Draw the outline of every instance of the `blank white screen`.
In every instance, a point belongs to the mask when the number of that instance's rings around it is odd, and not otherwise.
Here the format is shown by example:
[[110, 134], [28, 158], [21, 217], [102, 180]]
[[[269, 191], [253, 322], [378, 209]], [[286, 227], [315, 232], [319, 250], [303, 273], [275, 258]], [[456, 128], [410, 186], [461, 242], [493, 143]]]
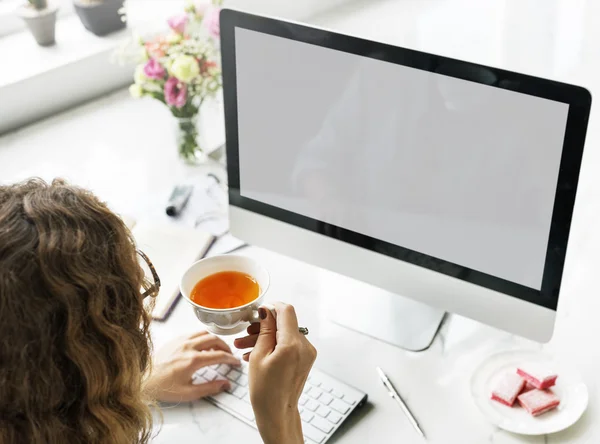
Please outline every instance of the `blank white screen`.
[[[431, 72], [410, 68], [244, 29], [236, 28], [236, 60], [240, 178], [240, 191], [243, 196], [539, 290], [541, 283], [569, 105]], [[478, 78], [494, 80], [491, 71], [482, 70]]]

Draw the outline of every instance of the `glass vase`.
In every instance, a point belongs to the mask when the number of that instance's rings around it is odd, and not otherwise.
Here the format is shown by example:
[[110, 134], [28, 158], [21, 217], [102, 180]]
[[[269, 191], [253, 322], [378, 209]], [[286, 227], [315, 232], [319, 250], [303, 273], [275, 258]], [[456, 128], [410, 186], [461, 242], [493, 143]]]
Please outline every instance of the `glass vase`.
[[175, 117], [175, 136], [178, 149], [178, 153], [181, 159], [186, 163], [192, 165], [197, 165], [206, 162], [207, 158], [202, 145], [202, 140], [199, 122], [200, 122], [199, 115], [195, 115], [190, 117]]

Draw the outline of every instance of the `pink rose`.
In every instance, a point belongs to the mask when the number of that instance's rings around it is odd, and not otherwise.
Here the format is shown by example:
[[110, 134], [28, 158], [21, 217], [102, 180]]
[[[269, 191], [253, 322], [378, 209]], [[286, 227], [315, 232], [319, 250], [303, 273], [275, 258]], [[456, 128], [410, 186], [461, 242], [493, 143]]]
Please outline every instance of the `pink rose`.
[[181, 15], [174, 16], [170, 18], [167, 20], [168, 24], [172, 30], [180, 34], [184, 34], [185, 30], [188, 20], [188, 18], [187, 14], [179, 14]]
[[186, 104], [187, 96], [187, 87], [184, 82], [180, 82], [176, 77], [170, 77], [165, 83], [164, 90], [165, 100], [168, 105], [173, 106], [177, 108], [182, 108]]
[[206, 11], [204, 16], [203, 23], [207, 30], [210, 36], [216, 39], [220, 38], [220, 32], [219, 17], [221, 8], [213, 6], [206, 9]]
[[165, 74], [165, 70], [159, 62], [156, 59], [152, 58], [148, 60], [144, 67], [144, 73], [148, 78], [156, 80], [164, 78]]

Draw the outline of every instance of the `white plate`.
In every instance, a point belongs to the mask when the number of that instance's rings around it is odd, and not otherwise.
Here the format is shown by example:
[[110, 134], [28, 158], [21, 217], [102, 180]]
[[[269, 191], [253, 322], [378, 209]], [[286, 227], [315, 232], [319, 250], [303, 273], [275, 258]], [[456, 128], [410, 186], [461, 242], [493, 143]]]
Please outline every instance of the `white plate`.
[[[476, 404], [485, 417], [494, 424], [501, 428], [510, 432], [526, 435], [542, 435], [558, 432], [567, 428], [572, 425], [581, 417], [588, 405], [588, 391], [579, 374], [567, 366], [560, 364], [547, 355], [533, 351], [511, 351], [494, 355], [484, 361], [474, 373], [471, 380], [471, 393]], [[516, 403], [512, 408], [490, 399], [492, 390], [498, 381], [508, 372], [516, 372], [517, 367], [527, 368], [528, 364], [538, 368], [543, 368], [558, 375], [557, 383], [552, 389], [561, 401], [560, 405], [554, 410], [536, 417], [532, 416]]]

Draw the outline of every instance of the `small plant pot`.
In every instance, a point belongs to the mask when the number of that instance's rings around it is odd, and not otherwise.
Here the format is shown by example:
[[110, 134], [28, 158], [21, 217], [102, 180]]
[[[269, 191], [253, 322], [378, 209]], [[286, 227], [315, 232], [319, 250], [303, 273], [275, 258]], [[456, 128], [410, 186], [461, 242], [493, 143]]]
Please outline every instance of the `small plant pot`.
[[85, 28], [92, 33], [98, 36], [103, 36], [124, 28], [126, 24], [119, 13], [124, 4], [124, 0], [102, 0], [90, 2], [86, 2], [75, 0], [74, 5], [76, 12]]
[[25, 22], [39, 46], [50, 46], [55, 44], [55, 34], [56, 20], [58, 8], [55, 6], [50, 6], [40, 11], [30, 7], [24, 6], [18, 9], [18, 14]]

